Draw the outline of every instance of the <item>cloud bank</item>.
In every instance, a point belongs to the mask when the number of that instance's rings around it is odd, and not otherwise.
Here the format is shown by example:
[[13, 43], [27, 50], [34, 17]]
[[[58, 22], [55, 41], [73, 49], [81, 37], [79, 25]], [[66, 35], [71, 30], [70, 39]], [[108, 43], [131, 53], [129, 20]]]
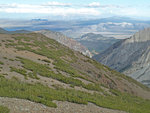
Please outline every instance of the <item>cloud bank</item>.
[[101, 12], [93, 8], [91, 9], [92, 8], [80, 7], [70, 7], [73, 5], [69, 3], [50, 2], [49, 2], [46, 4], [37, 5], [23, 4], [8, 4], [0, 5], [0, 12], [9, 13], [39, 13], [44, 14], [61, 15], [99, 15], [100, 13]]
[[72, 17], [98, 17], [98, 18], [103, 16], [143, 16], [148, 14], [148, 11], [143, 13], [138, 9], [134, 7], [130, 7], [124, 6], [114, 5], [110, 4], [104, 5], [98, 2], [92, 2], [88, 4], [81, 4], [65, 3], [53, 1], [51, 2], [50, 2], [39, 4], [15, 4], [17, 3], [11, 4], [0, 4], [0, 13], [6, 14], [7, 15], [12, 14], [16, 15], [23, 14], [42, 15], [53, 16]]

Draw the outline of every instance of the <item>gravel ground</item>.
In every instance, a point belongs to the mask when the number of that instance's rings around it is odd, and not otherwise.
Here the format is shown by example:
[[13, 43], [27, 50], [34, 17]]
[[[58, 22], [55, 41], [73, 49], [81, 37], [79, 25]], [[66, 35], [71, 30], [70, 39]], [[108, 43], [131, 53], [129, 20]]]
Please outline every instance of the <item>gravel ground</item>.
[[126, 112], [115, 110], [108, 109], [100, 107], [97, 106], [91, 103], [90, 103], [87, 105], [76, 104], [68, 102], [55, 101], [55, 102], [58, 106], [57, 108], [53, 108], [47, 107], [41, 104], [32, 102], [27, 100], [11, 98], [0, 97], [0, 105], [3, 105], [9, 108], [10, 109], [10, 113], [126, 113]]

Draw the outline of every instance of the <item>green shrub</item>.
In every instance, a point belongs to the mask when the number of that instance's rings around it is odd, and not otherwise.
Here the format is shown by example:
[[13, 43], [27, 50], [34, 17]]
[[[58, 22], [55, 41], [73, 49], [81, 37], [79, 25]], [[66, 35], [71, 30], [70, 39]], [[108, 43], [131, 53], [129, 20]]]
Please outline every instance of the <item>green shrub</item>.
[[1, 106], [0, 107], [0, 113], [9, 113], [10, 111], [7, 107]]
[[9, 67], [12, 69], [10, 71], [14, 72], [13, 71], [18, 73], [22, 75], [24, 75], [25, 79], [27, 79], [27, 71], [24, 69], [18, 69], [14, 67]]
[[0, 61], [0, 65], [4, 65], [4, 63]]
[[41, 60], [48, 63], [50, 63], [52, 62], [46, 59]]

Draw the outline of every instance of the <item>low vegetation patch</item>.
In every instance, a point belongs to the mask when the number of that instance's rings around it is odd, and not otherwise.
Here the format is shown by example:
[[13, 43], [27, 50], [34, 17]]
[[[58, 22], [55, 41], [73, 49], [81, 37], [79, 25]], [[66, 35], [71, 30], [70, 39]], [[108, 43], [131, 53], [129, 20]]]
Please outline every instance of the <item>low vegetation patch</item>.
[[0, 61], [0, 65], [4, 65], [4, 63]]
[[[38, 39], [36, 36], [31, 38], [32, 37], [27, 37], [20, 36], [16, 37], [12, 37], [17, 41], [15, 42], [10, 42], [5, 45], [10, 46], [12, 46], [18, 50], [26, 50], [40, 55], [45, 56], [48, 58], [53, 59], [54, 63], [56, 69], [63, 71], [71, 75], [72, 76], [76, 77], [85, 78], [79, 74], [77, 71], [70, 66], [70, 63], [76, 61], [76, 56], [75, 56], [73, 51], [68, 48], [65, 47], [57, 42], [57, 41], [44, 37]], [[69, 56], [71, 59], [71, 61], [64, 61], [61, 57], [63, 56]], [[52, 63], [48, 60], [44, 59], [43, 61], [48, 63]], [[29, 38], [31, 42], [27, 41]], [[39, 49], [33, 49], [33, 47], [37, 48]]]
[[[22, 58], [20, 57], [16, 57], [22, 62], [24, 69], [18, 69], [14, 67], [11, 67], [11, 71], [14, 71], [23, 75], [24, 75], [26, 78], [29, 74], [30, 76], [33, 75], [36, 77], [37, 74], [41, 75], [39, 76], [49, 77], [57, 80], [67, 84], [71, 84], [73, 86], [79, 86], [85, 88], [89, 90], [99, 91], [103, 92], [103, 91], [100, 86], [99, 84], [93, 84], [95, 83], [87, 84], [88, 85], [84, 84], [81, 80], [76, 79], [71, 76], [72, 77], [67, 77], [61, 74], [57, 74], [52, 71], [51, 70], [47, 65], [36, 63], [38, 62], [34, 62], [28, 59]], [[30, 71], [31, 71], [31, 72], [27, 74], [27, 70]]]
[[25, 69], [13, 67], [9, 67], [12, 69], [10, 71], [19, 73], [19, 74], [23, 75], [25, 79], [28, 79], [28, 77], [35, 79], [40, 79], [36, 76], [38, 75], [34, 72], [27, 72]]
[[39, 83], [34, 84], [24, 83], [19, 81], [15, 79], [8, 80], [1, 76], [0, 79], [0, 96], [3, 97], [18, 98], [22, 99], [26, 99], [34, 102], [41, 103], [47, 106], [52, 107], [57, 107], [57, 105], [51, 101], [55, 100], [62, 101], [66, 101], [81, 104], [86, 104], [89, 102], [93, 103], [99, 106], [112, 109], [116, 109], [126, 111], [130, 113], [149, 113], [150, 109], [150, 101], [141, 99], [141, 98], [130, 96], [132, 95], [120, 93], [119, 91], [112, 90], [111, 92], [115, 94], [117, 96], [106, 95], [108, 96], [103, 96], [99, 94], [96, 93], [94, 94], [93, 95], [88, 93], [72, 89], [66, 89], [60, 88], [56, 86], [55, 89], [50, 88]]
[[0, 107], [0, 113], [9, 113], [10, 111], [7, 107], [1, 106]]

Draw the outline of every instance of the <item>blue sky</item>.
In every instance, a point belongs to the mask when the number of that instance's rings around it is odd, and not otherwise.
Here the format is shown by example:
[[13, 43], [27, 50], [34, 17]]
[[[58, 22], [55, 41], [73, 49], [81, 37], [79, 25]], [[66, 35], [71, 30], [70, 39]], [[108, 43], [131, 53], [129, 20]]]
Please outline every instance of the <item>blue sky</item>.
[[115, 16], [124, 16], [134, 18], [146, 19], [150, 19], [150, 0], [7, 0], [7, 3], [5, 0], [1, 0], [0, 3], [0, 18], [4, 18], [23, 19], [44, 18], [49, 19], [54, 19], [52, 20], [59, 19], [82, 19], [99, 18]]

